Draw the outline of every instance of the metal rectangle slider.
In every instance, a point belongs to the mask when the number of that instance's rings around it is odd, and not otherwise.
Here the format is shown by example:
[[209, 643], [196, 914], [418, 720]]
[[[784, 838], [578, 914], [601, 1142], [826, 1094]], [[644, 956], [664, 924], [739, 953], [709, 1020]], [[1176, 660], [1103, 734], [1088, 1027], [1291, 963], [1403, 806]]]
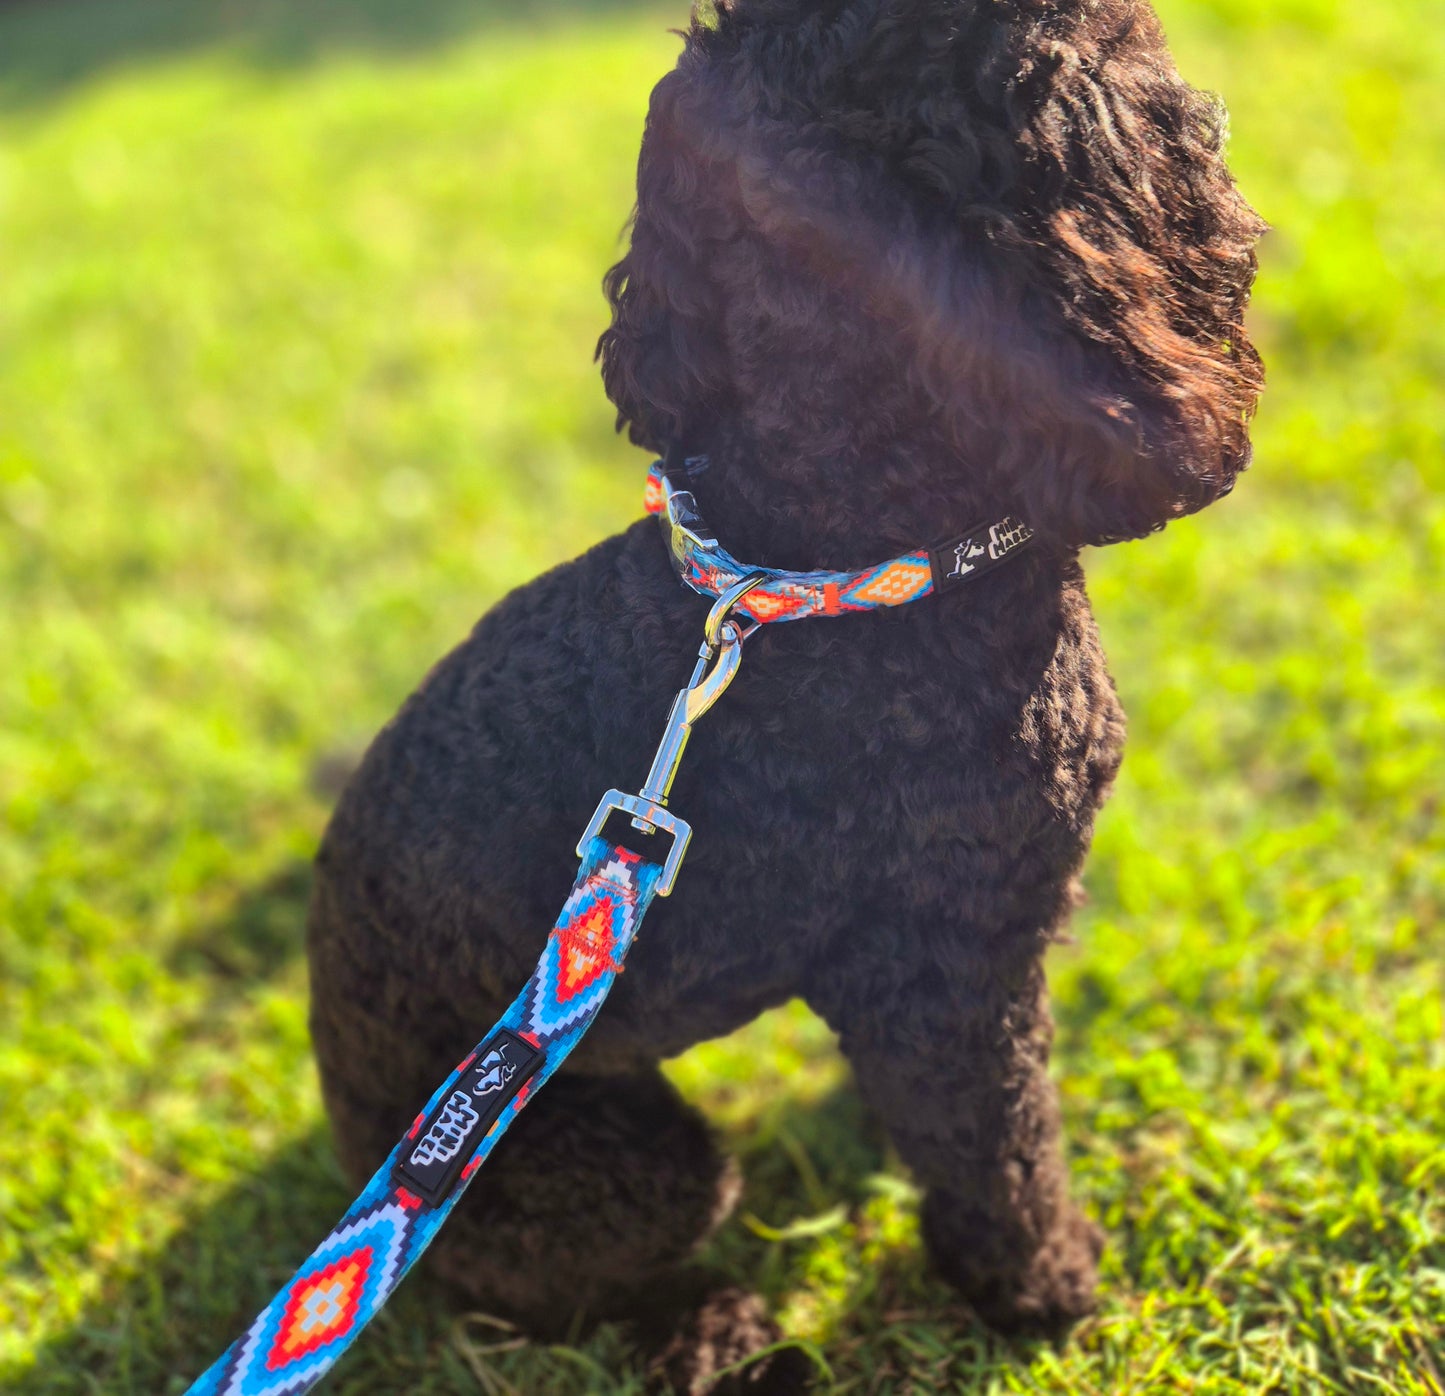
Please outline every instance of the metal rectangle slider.
[[635, 795], [612, 789], [603, 796], [579, 842], [577, 853], [582, 856], [588, 842], [600, 833], [610, 813], [620, 811], [671, 836], [672, 843], [663, 864], [655, 894], [665, 897], [670, 894], [691, 836], [691, 826], [659, 804], [640, 795]]

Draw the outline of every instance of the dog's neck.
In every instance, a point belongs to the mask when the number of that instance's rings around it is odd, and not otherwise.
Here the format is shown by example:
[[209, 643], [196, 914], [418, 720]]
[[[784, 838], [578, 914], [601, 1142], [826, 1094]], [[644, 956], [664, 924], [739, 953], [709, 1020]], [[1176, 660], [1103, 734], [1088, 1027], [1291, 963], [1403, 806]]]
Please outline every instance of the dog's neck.
[[737, 421], [717, 421], [688, 437], [687, 455], [707, 457], [694, 468], [693, 486], [702, 512], [729, 552], [751, 563], [795, 569], [833, 569], [864, 566], [941, 539], [1008, 510], [1007, 502], [991, 499], [981, 471], [971, 470], [939, 444], [902, 438], [869, 440], [840, 426], [826, 441], [795, 442], [762, 440]]

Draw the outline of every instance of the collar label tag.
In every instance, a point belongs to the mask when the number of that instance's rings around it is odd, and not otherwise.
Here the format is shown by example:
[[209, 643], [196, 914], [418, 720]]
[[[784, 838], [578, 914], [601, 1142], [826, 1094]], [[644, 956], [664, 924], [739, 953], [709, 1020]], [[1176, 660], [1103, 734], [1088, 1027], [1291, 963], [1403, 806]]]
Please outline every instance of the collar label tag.
[[394, 1180], [435, 1207], [451, 1193], [478, 1144], [543, 1061], [544, 1052], [508, 1030], [500, 1029], [478, 1048], [472, 1061], [445, 1096], [405, 1140], [402, 1154], [393, 1169]]
[[1029, 542], [1033, 535], [1032, 530], [1015, 518], [1007, 516], [992, 524], [981, 524], [963, 534], [931, 547], [929, 553], [934, 589], [941, 593], [994, 568]]

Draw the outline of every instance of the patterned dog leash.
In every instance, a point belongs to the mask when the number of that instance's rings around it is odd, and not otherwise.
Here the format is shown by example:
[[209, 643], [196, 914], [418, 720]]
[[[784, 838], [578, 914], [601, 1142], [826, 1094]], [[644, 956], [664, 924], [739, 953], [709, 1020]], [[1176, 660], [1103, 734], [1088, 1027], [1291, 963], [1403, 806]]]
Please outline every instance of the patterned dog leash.
[[[1006, 518], [939, 545], [857, 572], [794, 572], [746, 567], [721, 548], [697, 510], [684, 464], [671, 458], [648, 475], [647, 511], [661, 516], [672, 559], [684, 584], [714, 599], [692, 677], [674, 699], [651, 770], [637, 795], [611, 789], [603, 796], [578, 845], [580, 871], [531, 977], [493, 1028], [446, 1078], [334, 1228], [224, 1354], [188, 1388], [187, 1396], [297, 1396], [313, 1387], [357, 1338], [437, 1234], [472, 1179], [513, 1119], [576, 1047], [608, 995], [652, 899], [670, 894], [691, 835], [690, 826], [666, 808], [669, 794], [693, 725], [719, 698], [737, 674], [744, 640], [764, 623], [898, 606], [981, 574], [1004, 560], [1032, 537], [1028, 527]], [[627, 847], [662, 833], [671, 841], [660, 861]], [[644, 837], [608, 838], [611, 822], [620, 821]]]

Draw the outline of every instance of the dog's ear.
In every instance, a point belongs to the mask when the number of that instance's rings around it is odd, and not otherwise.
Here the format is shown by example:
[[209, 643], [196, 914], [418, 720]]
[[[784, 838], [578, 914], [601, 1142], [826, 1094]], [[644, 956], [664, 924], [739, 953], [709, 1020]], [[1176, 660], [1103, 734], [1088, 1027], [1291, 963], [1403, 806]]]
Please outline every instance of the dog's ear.
[[[1023, 257], [991, 255], [980, 264], [958, 259], [932, 285], [947, 287], [947, 307], [921, 319], [912, 310], [921, 298], [935, 304], [937, 291], [908, 296], [918, 375], [937, 404], [960, 460], [987, 480], [986, 497], [1022, 516], [1037, 532], [1069, 548], [1142, 537], [1221, 498], [1250, 461], [1249, 420], [1258, 391], [1260, 367], [1240, 328], [1235, 341], [1205, 348], [1170, 326], [1147, 342], [1117, 342], [1090, 332], [1061, 311], [1058, 294], [1038, 277], [1037, 247]], [[1115, 327], [1119, 337], [1157, 332], [1168, 311], [1142, 302], [1119, 316], [1161, 317], [1151, 326]]]
[[1005, 271], [1021, 269], [1022, 295], [1050, 303], [1025, 309], [1045, 347], [1036, 395], [1036, 456], [1011, 462], [1012, 492], [1044, 529], [1072, 543], [1099, 543], [1139, 536], [1226, 495], [1251, 456], [1248, 428], [1263, 382], [1263, 369], [1243, 321], [1257, 264], [1254, 248], [1266, 226], [1237, 190], [1223, 157], [1227, 118], [1217, 100], [1190, 87], [1178, 74], [1152, 11], [1139, 0], [1102, 0], [1087, 7], [1045, 4], [1052, 18], [1031, 33], [1004, 84], [1011, 141], [1019, 159], [1015, 184], [990, 232]]
[[617, 424], [636, 443], [659, 453], [722, 406], [727, 397], [727, 363], [721, 337], [721, 315], [708, 263], [713, 250], [736, 233], [736, 199], [727, 199], [720, 185], [728, 171], [709, 168], [693, 142], [682, 136], [689, 93], [684, 73], [676, 70], [663, 78], [653, 90], [638, 165], [637, 196], [628, 250], [603, 280], [613, 319], [596, 346], [605, 388], [617, 411]]

